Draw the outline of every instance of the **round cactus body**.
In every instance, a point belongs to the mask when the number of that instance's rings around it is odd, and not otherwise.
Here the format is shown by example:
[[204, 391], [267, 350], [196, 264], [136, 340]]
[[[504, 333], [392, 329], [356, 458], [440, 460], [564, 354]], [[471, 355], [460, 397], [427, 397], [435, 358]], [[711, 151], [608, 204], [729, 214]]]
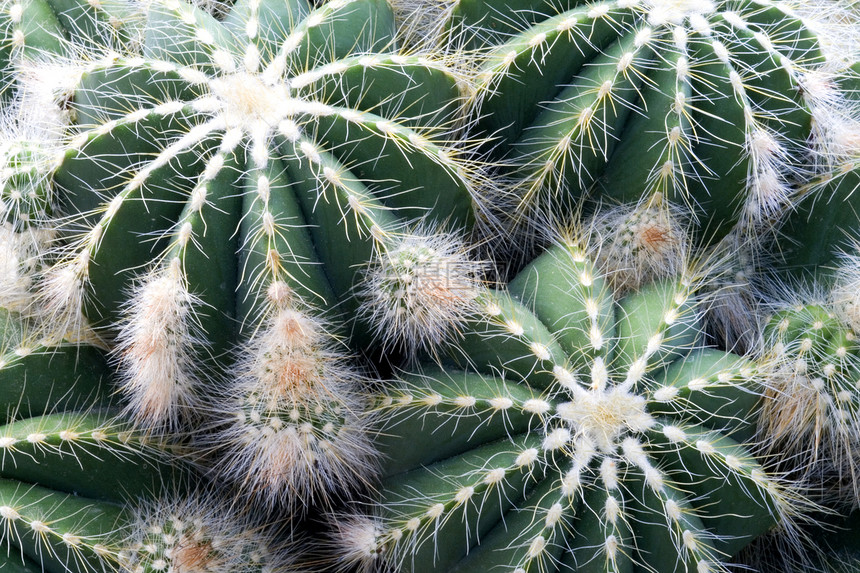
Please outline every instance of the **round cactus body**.
[[333, 517], [338, 533], [334, 542], [344, 560], [372, 570], [433, 571], [725, 571], [733, 555], [760, 534], [778, 525], [790, 526], [799, 503], [790, 488], [760, 465], [750, 447], [756, 405], [763, 394], [757, 364], [734, 354], [702, 347], [696, 307], [696, 282], [692, 274], [654, 282], [619, 298], [577, 247], [559, 243], [530, 264], [502, 291], [484, 291], [475, 299], [480, 308], [461, 331], [462, 339], [449, 359], [459, 366], [442, 369], [429, 365], [376, 396], [383, 479], [368, 516]]
[[770, 391], [774, 396], [764, 404], [761, 417], [761, 437], [773, 451], [789, 458], [813, 492], [823, 495], [823, 504], [856, 507], [860, 498], [860, 437], [860, 397], [857, 392], [857, 384], [860, 379], [860, 352], [855, 331], [830, 304], [808, 304], [790, 306], [773, 314], [765, 330], [768, 353], [772, 353]]
[[826, 72], [819, 44], [823, 21], [793, 13], [789, 2], [757, 0], [739, 2], [639, 0], [552, 3], [539, 0], [460, 0], [453, 9], [448, 37], [467, 38], [489, 52], [478, 72], [477, 113], [482, 134], [499, 140], [494, 152], [510, 164], [512, 203], [503, 217], [527, 234], [561, 212], [575, 212], [582, 197], [611, 202], [631, 202], [660, 194], [671, 203], [689, 207], [697, 219], [702, 239], [721, 238], [742, 218], [747, 224], [761, 221], [782, 208], [790, 194], [790, 184], [812, 166], [808, 143], [812, 134], [823, 135], [815, 144], [823, 155], [833, 155], [832, 142], [814, 126], [831, 125], [852, 107], [831, 79], [843, 72]]
[[130, 281], [145, 267], [154, 267], [149, 276], [169, 274], [170, 264], [179, 264], [181, 286], [220, 312], [198, 313], [216, 352], [225, 346], [208, 322], [213, 314], [236, 319], [252, 332], [269, 284], [283, 280], [311, 305], [328, 310], [347, 297], [360, 270], [376, 249], [387, 249], [408, 224], [426, 216], [459, 229], [472, 225], [469, 175], [434, 132], [451, 129], [452, 112], [460, 95], [456, 78], [439, 64], [396, 52], [390, 9], [383, 1], [337, 1], [312, 10], [308, 4], [239, 3], [222, 23], [186, 3], [154, 3], [150, 11], [142, 57], [109, 56], [83, 73], [72, 103], [80, 127], [54, 180], [62, 187], [60, 204], [85, 230], [64, 268], [74, 272], [75, 297], [92, 323], [117, 323]]
[[44, 277], [41, 304], [47, 322], [69, 332], [92, 324], [113, 344], [129, 412], [138, 425], [156, 432], [195, 432], [220, 453], [225, 475], [271, 501], [305, 501], [334, 484], [342, 487], [369, 472], [370, 456], [356, 414], [363, 409], [358, 375], [345, 366], [346, 338], [363, 351], [374, 333], [358, 316], [355, 288], [370, 263], [400, 249], [414, 226], [465, 232], [474, 224], [473, 201], [474, 172], [447, 141], [456, 133], [461, 93], [460, 78], [436, 60], [398, 50], [391, 7], [382, 0], [337, 0], [316, 6], [303, 1], [239, 1], [219, 20], [183, 0], [151, 3], [140, 54], [110, 54], [94, 58], [83, 71], [69, 104], [75, 121], [64, 159], [53, 175], [59, 210], [66, 214], [61, 259]]

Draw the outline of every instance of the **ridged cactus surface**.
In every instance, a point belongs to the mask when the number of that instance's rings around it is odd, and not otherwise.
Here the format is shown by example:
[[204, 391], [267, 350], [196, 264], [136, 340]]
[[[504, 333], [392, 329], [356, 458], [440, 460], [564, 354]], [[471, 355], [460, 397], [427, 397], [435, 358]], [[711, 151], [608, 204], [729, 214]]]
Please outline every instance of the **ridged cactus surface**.
[[[243, 320], [262, 311], [259, 300], [272, 280], [286, 281], [311, 304], [329, 308], [353, 286], [353, 264], [367, 262], [374, 247], [384, 248], [406, 224], [428, 213], [455, 226], [468, 226], [472, 218], [470, 188], [461, 164], [429, 136], [450, 127], [452, 106], [460, 96], [455, 78], [439, 64], [397, 53], [389, 8], [385, 3], [357, 0], [321, 6], [239, 3], [221, 23], [188, 3], [155, 3], [150, 10], [142, 57], [108, 56], [82, 73], [73, 100], [78, 132], [55, 179], [62, 189], [60, 202], [69, 214], [85, 217], [86, 229], [68, 266], [86, 293], [84, 310], [91, 321], [116, 320], [127, 283], [137, 267], [163, 261], [162, 275], [173, 260], [181, 261], [184, 288], [195, 295], [212, 297], [210, 304]], [[195, 265], [204, 267], [209, 277], [194, 278]], [[152, 238], [150, 242], [137, 240], [142, 233]]]
[[9, 103], [20, 84], [17, 74], [35, 61], [52, 56], [69, 56], [88, 47], [108, 45], [116, 49], [138, 43], [139, 23], [141, 13], [138, 5], [121, 0], [5, 0], [0, 5], [0, 100], [5, 104]]
[[5, 414], [0, 431], [0, 518], [4, 532], [0, 540], [0, 567], [5, 571], [65, 573], [188, 571], [220, 570], [256, 572], [293, 570], [287, 547], [247, 514], [223, 506], [224, 494], [211, 491], [206, 479], [192, 472], [188, 447], [152, 439], [118, 416], [112, 372], [103, 350], [85, 343], [39, 339], [32, 332], [33, 325], [14, 312], [2, 311], [2, 358], [0, 364], [0, 408]]
[[[833, 270], [841, 269], [842, 276], [857, 268], [856, 246], [860, 240], [860, 226], [858, 222], [858, 191], [860, 187], [860, 140], [852, 160], [842, 163], [814, 184], [807, 187], [802, 200], [797, 207], [782, 218], [778, 238], [772, 247], [775, 257], [779, 262], [774, 270], [790, 280], [804, 282], [808, 285], [818, 282], [833, 285], [835, 281], [841, 280]], [[855, 256], [850, 262], [841, 260], [843, 255]]]
[[619, 298], [577, 244], [560, 242], [526, 267], [504, 290], [483, 290], [475, 299], [475, 311], [461, 331], [462, 338], [443, 369], [430, 363], [375, 396], [384, 478], [366, 516], [334, 517], [338, 533], [334, 544], [344, 560], [369, 570], [435, 571], [727, 571], [733, 556], [755, 537], [777, 526], [789, 529], [804, 501], [756, 458], [749, 443], [755, 430], [756, 408], [765, 390], [757, 362], [704, 346], [698, 321], [696, 272], [686, 268], [678, 275], [646, 284]]
[[445, 38], [456, 47], [462, 42], [485, 53], [478, 74], [476, 115], [482, 136], [498, 138], [492, 154], [510, 164], [511, 194], [501, 216], [521, 232], [520, 245], [534, 240], [532, 232], [563, 211], [576, 212], [582, 199], [625, 203], [660, 194], [672, 204], [685, 206], [695, 215], [703, 239], [721, 238], [741, 219], [747, 229], [784, 208], [796, 179], [807, 177], [817, 164], [843, 151], [832, 128], [844, 125], [851, 105], [835, 82], [844, 71], [825, 64], [819, 36], [834, 33], [825, 28], [827, 6], [800, 14], [784, 1], [641, 0], [545, 2], [541, 0], [461, 0], [454, 5]]
[[38, 339], [17, 313], [3, 310], [3, 340], [0, 364], [0, 407], [4, 413], [0, 436], [0, 517], [3, 521], [3, 568], [24, 567], [28, 571], [99, 571], [116, 566], [118, 550], [114, 538], [128, 504], [158, 496], [182, 478], [187, 469], [175, 457], [178, 451], [168, 451], [133, 430], [128, 422], [117, 419], [118, 410], [111, 408], [113, 388], [104, 350], [78, 342]]

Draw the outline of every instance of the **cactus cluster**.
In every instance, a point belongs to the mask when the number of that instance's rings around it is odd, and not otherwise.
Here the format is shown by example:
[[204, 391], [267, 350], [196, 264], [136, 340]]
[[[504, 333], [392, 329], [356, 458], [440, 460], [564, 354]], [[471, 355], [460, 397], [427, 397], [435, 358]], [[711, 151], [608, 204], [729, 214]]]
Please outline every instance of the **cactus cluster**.
[[785, 569], [765, 549], [773, 538], [798, 562], [852, 566], [853, 546], [822, 537], [819, 529], [860, 508], [860, 288], [860, 193], [860, 43], [850, 6], [838, 1], [738, 0], [461, 0], [446, 4], [408, 0], [0, 0], [0, 412], [0, 570], [87, 573], [358, 571], [649, 571], [658, 573]]

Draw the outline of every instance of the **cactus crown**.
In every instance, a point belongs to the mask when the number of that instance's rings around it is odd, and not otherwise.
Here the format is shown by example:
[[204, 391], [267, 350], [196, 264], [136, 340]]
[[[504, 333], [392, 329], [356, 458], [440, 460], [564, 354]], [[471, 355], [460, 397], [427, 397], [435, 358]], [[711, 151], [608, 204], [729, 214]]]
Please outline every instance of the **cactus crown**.
[[384, 478], [370, 517], [336, 518], [338, 534], [335, 543], [345, 561], [361, 563], [366, 569], [401, 567], [411, 571], [564, 570], [568, 567], [617, 571], [636, 566], [655, 571], [726, 571], [731, 557], [756, 536], [778, 524], [789, 529], [803, 502], [787, 483], [764, 468], [747, 444], [754, 432], [754, 411], [764, 391], [758, 365], [737, 355], [703, 347], [696, 305], [699, 276], [688, 264], [677, 276], [652, 282], [627, 295], [614, 295], [606, 276], [589, 261], [580, 245], [559, 243], [525, 268], [504, 291], [485, 290], [450, 359], [467, 369], [427, 365], [376, 397]]
[[822, 13], [795, 11], [793, 3], [780, 1], [687, 1], [635, 0], [548, 3], [528, 0], [461, 0], [452, 7], [447, 38], [472, 37], [472, 45], [485, 52], [479, 68], [476, 104], [479, 129], [497, 138], [496, 157], [510, 163], [511, 194], [497, 198], [505, 210], [500, 216], [522, 232], [520, 243], [527, 244], [549, 214], [576, 211], [581, 197], [630, 203], [658, 193], [673, 204], [686, 206], [701, 226], [701, 238], [711, 241], [723, 237], [739, 220], [748, 232], [780, 211], [792, 194], [791, 185], [844, 154], [844, 133], [858, 133], [857, 108], [838, 82], [854, 73], [830, 62], [821, 49], [822, 36], [851, 33], [847, 28], [828, 28], [829, 17]]

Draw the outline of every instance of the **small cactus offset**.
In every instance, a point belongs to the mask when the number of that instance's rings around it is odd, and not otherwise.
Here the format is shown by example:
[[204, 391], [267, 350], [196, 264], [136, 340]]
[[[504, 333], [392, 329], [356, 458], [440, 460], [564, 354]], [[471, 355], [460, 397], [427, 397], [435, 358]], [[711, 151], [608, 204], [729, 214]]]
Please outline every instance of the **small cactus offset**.
[[[851, 72], [830, 63], [821, 50], [821, 36], [836, 33], [827, 27], [828, 11], [839, 12], [838, 3], [819, 3], [819, 12], [796, 13], [789, 1], [645, 0], [548, 2], [528, 0], [461, 0], [453, 5], [444, 41], [458, 47], [462, 41], [483, 51], [477, 73], [476, 117], [481, 135], [498, 139], [491, 154], [510, 165], [511, 196], [497, 198], [504, 204], [502, 216], [518, 233], [520, 247], [535, 241], [534, 231], [559, 212], [577, 212], [583, 198], [613, 203], [639, 201], [645, 196], [661, 195], [670, 203], [688, 208], [698, 223], [702, 240], [720, 239], [740, 221], [747, 232], [785, 207], [792, 194], [792, 185], [843, 151], [844, 132], [856, 130], [858, 112], [838, 80]], [[841, 27], [841, 34], [852, 34], [850, 27]]]
[[557, 242], [513, 279], [506, 290], [481, 290], [448, 361], [461, 367], [426, 365], [375, 396], [384, 479], [367, 515], [333, 516], [337, 532], [333, 544], [345, 564], [357, 564], [361, 570], [464, 571], [727, 571], [733, 556], [757, 536], [779, 526], [790, 532], [805, 503], [789, 484], [763, 466], [750, 442], [755, 430], [756, 408], [765, 391], [760, 365], [743, 357], [703, 346], [696, 300], [699, 276], [687, 265], [677, 275], [648, 283], [627, 294], [615, 295], [605, 275], [590, 262], [578, 240]]
[[368, 408], [361, 391], [366, 381], [350, 362], [341, 345], [331, 337], [329, 328], [322, 321], [295, 307], [292, 293], [284, 283], [273, 283], [268, 294], [275, 311], [263, 319], [260, 332], [243, 349], [231, 371], [236, 380], [209, 399], [215, 426], [198, 437], [198, 442], [218, 454], [215, 464], [219, 474], [236, 483], [242, 491], [270, 505], [282, 505], [303, 509], [315, 502], [325, 501], [329, 493], [348, 491], [373, 474], [375, 451], [367, 434], [367, 423], [359, 418]]

